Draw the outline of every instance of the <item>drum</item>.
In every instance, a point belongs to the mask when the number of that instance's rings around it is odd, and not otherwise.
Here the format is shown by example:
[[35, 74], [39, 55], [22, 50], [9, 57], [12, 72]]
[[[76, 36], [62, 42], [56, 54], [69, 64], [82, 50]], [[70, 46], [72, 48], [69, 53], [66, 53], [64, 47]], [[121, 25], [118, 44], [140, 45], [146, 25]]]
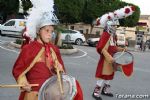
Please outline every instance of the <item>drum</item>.
[[62, 85], [64, 93], [62, 94], [60, 91], [60, 89], [57, 78], [57, 75], [55, 75], [46, 80], [43, 84], [39, 91], [39, 93], [38, 100], [73, 100], [73, 99], [77, 92], [76, 81], [74, 77], [66, 75], [67, 74], [62, 74]]
[[114, 54], [113, 57], [115, 61], [113, 65], [113, 68], [117, 71], [121, 71], [122, 72], [127, 76], [131, 76], [131, 75], [133, 71], [133, 62], [134, 58], [132, 54], [129, 52], [118, 52]]

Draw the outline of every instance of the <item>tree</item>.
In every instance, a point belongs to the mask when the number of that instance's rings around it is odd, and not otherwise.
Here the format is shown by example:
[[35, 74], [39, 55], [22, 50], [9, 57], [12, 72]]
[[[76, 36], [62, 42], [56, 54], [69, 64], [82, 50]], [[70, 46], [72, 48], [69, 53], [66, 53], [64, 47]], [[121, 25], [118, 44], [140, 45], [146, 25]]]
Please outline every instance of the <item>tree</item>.
[[131, 27], [135, 26], [139, 19], [140, 15], [140, 8], [138, 6], [124, 2], [123, 2], [119, 0], [88, 0], [86, 1], [85, 2], [84, 9], [82, 17], [83, 22], [90, 24], [92, 24], [93, 20], [94, 20], [98, 17], [99, 17], [108, 12], [111, 12], [115, 10], [123, 7], [127, 5], [131, 5], [135, 6], [136, 11], [132, 14], [134, 15], [132, 15], [127, 18], [119, 20], [121, 26], [126, 26]]
[[121, 26], [129, 27], [133, 27], [136, 26], [139, 20], [140, 16], [140, 8], [137, 6], [133, 4], [122, 2], [120, 5], [120, 7], [124, 6], [129, 5], [135, 6], [135, 12], [133, 13], [134, 14], [124, 19], [119, 20]]
[[70, 23], [74, 23], [82, 21], [81, 20], [82, 10], [83, 4], [82, 0], [55, 0], [55, 3], [58, 8], [58, 13], [59, 11], [58, 16], [59, 19], [60, 17], [60, 21], [63, 23], [67, 23], [65, 24]]
[[[140, 9], [138, 6], [124, 2], [123, 2], [119, 0], [55, 0], [55, 4], [57, 9], [58, 9], [56, 12], [57, 15], [60, 20], [61, 23], [67, 23], [65, 24], [72, 23], [82, 22], [93, 25], [92, 24], [93, 20], [94, 20], [98, 17], [99, 17], [108, 12], [111, 12], [115, 10], [123, 7], [127, 5], [131, 5], [135, 6], [136, 11], [132, 15], [127, 18], [119, 20], [121, 26], [127, 26], [131, 27], [135, 26], [139, 19], [140, 15]], [[7, 15], [13, 13], [17, 13], [19, 8], [19, 0], [0, 0], [0, 12], [4, 13], [4, 15]], [[27, 10], [32, 7], [30, 0], [20, 0], [22, 1], [22, 5], [25, 12], [25, 14]]]
[[32, 7], [32, 4], [30, 0], [20, 0], [22, 1], [23, 11], [24, 9], [24, 14], [27, 14], [28, 9]]
[[19, 0], [0, 0], [0, 9], [1, 7], [0, 12], [1, 12], [3, 17], [4, 17], [4, 20], [6, 20], [9, 14], [10, 15], [16, 15], [18, 13], [19, 7]]

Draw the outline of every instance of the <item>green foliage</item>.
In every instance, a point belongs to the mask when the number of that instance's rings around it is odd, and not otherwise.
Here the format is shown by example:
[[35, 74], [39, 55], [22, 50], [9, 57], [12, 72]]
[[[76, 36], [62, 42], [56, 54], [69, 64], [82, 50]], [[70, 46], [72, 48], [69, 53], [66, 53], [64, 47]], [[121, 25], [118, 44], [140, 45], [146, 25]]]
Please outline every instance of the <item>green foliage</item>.
[[120, 22], [120, 26], [131, 27], [136, 26], [137, 21], [138, 22], [140, 15], [140, 8], [138, 6], [124, 2], [123, 2], [119, 0], [89, 0], [85, 2], [83, 14], [82, 19], [83, 17], [83, 22], [90, 24], [92, 24], [93, 20], [94, 20], [98, 17], [99, 17], [108, 12], [111, 12], [115, 10], [123, 7], [127, 5], [131, 5], [135, 6], [136, 11], [133, 13], [134, 14], [124, 19], [119, 20]]
[[23, 43], [23, 39], [16, 39], [15, 43], [17, 44], [21, 44], [20, 45]]
[[71, 44], [64, 44], [59, 48], [62, 49], [73, 49], [73, 45]]
[[0, 9], [1, 7], [0, 12], [2, 12], [8, 14], [17, 13], [19, 9], [19, 0], [0, 0]]
[[85, 2], [84, 10], [83, 15], [83, 20], [85, 23], [92, 24], [93, 20], [94, 20], [98, 17], [99, 17], [108, 12], [114, 11], [116, 8], [116, 6], [119, 2], [115, 0], [89, 0]]
[[[130, 16], [124, 19], [122, 19], [119, 21], [121, 26], [130, 27], [132, 27], [136, 26], [138, 21], [139, 21], [140, 15], [140, 8], [137, 6], [132, 4], [128, 4], [129, 5], [131, 5], [135, 6], [135, 12]], [[123, 6], [127, 5], [127, 4], [128, 3], [122, 2], [122, 6]]]
[[54, 27], [56, 29], [54, 29], [56, 33], [62, 32], [65, 28], [66, 30], [66, 27], [59, 25], [58, 25]]
[[[54, 0], [56, 5], [56, 7], [58, 10], [56, 13], [58, 17], [59, 18], [61, 23], [69, 24], [72, 23], [83, 22], [88, 24], [92, 24], [93, 20], [94, 20], [98, 17], [99, 17], [108, 12], [110, 12], [125, 6], [127, 5], [131, 5], [135, 6], [136, 11], [130, 17], [120, 20], [120, 25], [122, 26], [126, 26], [131, 27], [135, 26], [139, 19], [140, 15], [140, 9], [138, 6], [124, 2], [123, 2], [120, 0]], [[14, 13], [17, 13], [19, 8], [19, 0], [0, 0], [0, 12], [6, 15]], [[27, 11], [32, 5], [30, 1], [31, 0], [22, 0], [22, 4], [24, 11]]]
[[32, 7], [32, 4], [30, 0], [21, 0], [22, 2], [23, 9], [25, 12], [30, 8]]
[[18, 13], [19, 9], [19, 0], [0, 0], [0, 13], [3, 17], [3, 21], [6, 21], [8, 15], [14, 14], [12, 15], [14, 15]]
[[81, 21], [81, 17], [83, 4], [82, 0], [55, 0], [55, 3], [58, 9], [58, 13], [59, 12], [57, 16], [59, 16], [57, 17], [61, 19], [59, 20], [63, 23], [73, 23], [80, 22]]

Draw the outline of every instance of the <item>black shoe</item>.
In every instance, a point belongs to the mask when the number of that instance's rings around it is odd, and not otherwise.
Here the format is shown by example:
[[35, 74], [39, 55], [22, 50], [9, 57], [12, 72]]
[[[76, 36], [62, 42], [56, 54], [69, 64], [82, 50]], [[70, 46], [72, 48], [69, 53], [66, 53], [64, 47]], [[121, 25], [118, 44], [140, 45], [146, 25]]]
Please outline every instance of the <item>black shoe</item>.
[[94, 99], [95, 98], [97, 100], [102, 100], [102, 99], [99, 95], [99, 97], [94, 95], [94, 91], [92, 95]]
[[100, 91], [101, 87], [97, 86], [96, 86], [92, 95], [94, 99], [95, 98], [97, 100], [102, 100], [102, 98], [100, 96]]
[[104, 84], [104, 86], [102, 90], [101, 94], [106, 96], [113, 97], [113, 95], [110, 91], [110, 85], [106, 84]]

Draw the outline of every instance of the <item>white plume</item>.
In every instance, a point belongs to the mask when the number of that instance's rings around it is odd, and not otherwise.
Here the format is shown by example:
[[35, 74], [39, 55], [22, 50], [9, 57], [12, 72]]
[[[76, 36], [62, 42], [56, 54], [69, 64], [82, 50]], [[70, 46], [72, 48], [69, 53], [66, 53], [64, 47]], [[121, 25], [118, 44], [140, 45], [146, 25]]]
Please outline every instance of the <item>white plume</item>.
[[99, 17], [97, 21], [99, 22], [97, 22], [99, 26], [100, 25], [104, 27], [106, 26], [108, 20], [109, 21], [111, 20], [116, 23], [120, 22], [116, 20], [121, 19], [129, 16], [132, 15], [135, 10], [134, 6], [126, 6], [124, 7], [119, 9], [114, 11], [115, 12], [110, 12], [105, 14], [100, 17]]
[[31, 2], [33, 6], [31, 9], [31, 12], [30, 10], [29, 15], [27, 19], [27, 23], [26, 26], [27, 30], [26, 34], [29, 36], [30, 36], [31, 39], [34, 39], [35, 38], [38, 31], [38, 27], [41, 22], [40, 22], [43, 16], [45, 15], [42, 15], [46, 12], [48, 12], [50, 16], [50, 19], [52, 19], [53, 15], [54, 7], [53, 9], [54, 3], [54, 1], [52, 0], [31, 0]]

